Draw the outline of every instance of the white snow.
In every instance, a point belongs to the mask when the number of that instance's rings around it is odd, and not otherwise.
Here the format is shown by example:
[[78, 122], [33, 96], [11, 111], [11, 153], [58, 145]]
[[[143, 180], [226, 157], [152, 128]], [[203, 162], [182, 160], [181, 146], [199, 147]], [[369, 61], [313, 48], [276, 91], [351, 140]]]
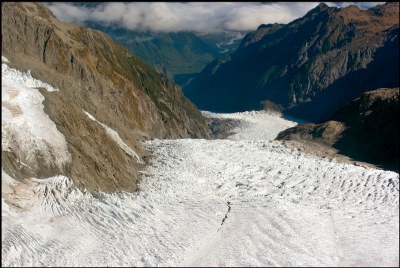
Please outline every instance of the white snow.
[[218, 114], [206, 111], [202, 111], [202, 114], [211, 118], [232, 119], [238, 120], [240, 123], [238, 127], [232, 131], [236, 133], [228, 138], [234, 140], [274, 140], [281, 131], [288, 128], [295, 126], [297, 122], [285, 119], [281, 114], [275, 112], [255, 111], [244, 112], [240, 113], [222, 114]]
[[10, 63], [10, 62], [6, 57], [2, 56], [2, 63]]
[[106, 132], [120, 147], [124, 152], [133, 158], [137, 160], [138, 163], [144, 163], [136, 152], [125, 143], [120, 137], [118, 133], [109, 127], [102, 123], [98, 121], [89, 113], [85, 111], [83, 112], [92, 120], [99, 123], [106, 131]]
[[[240, 128], [232, 140], [211, 140], [193, 139], [147, 141], [144, 145], [155, 153], [150, 164], [143, 172], [139, 193], [108, 194], [102, 193], [91, 194], [80, 192], [67, 177], [58, 176], [43, 180], [30, 180], [31, 185], [18, 187], [10, 185], [15, 191], [13, 195], [7, 195], [4, 199], [8, 207], [2, 206], [2, 265], [81, 266], [365, 266], [399, 266], [399, 175], [394, 172], [372, 169], [328, 161], [304, 154], [295, 149], [287, 148], [277, 141], [263, 140], [259, 137], [271, 137], [276, 135], [256, 132], [270, 130], [255, 123], [262, 122], [261, 117], [288, 124], [280, 118], [271, 118], [262, 113], [242, 113], [230, 115], [245, 122], [250, 129]], [[236, 140], [244, 132], [256, 135], [242, 140]], [[275, 130], [285, 126], [270, 126]]]
[[[53, 163], [61, 168], [71, 161], [71, 156], [68, 151], [65, 138], [57, 129], [54, 123], [43, 110], [43, 105], [44, 97], [35, 87], [43, 87], [50, 91], [56, 90], [49, 85], [33, 78], [29, 73], [24, 73], [12, 68], [8, 68], [7, 64], [2, 63], [2, 151], [18, 150], [24, 152], [25, 159], [29, 161], [36, 157], [39, 151], [43, 157], [45, 161]], [[21, 164], [26, 165], [22, 160], [19, 160]]]
[[55, 88], [48, 84], [37, 79], [33, 78], [29, 70], [26, 72], [21, 72], [13, 68], [9, 68], [7, 64], [3, 63], [3, 62], [9, 62], [5, 57], [5, 61], [2, 59], [2, 85], [9, 85], [16, 86], [18, 85], [23, 87], [34, 88], [42, 87], [46, 89], [48, 91], [60, 91], [56, 88]]

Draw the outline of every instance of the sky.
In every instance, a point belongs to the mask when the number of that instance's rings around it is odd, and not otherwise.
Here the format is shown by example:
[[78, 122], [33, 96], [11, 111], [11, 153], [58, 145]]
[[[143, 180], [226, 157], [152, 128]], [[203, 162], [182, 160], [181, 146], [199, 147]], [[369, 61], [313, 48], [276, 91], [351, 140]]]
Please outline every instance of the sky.
[[[94, 22], [106, 25], [113, 25], [122, 27], [131, 30], [145, 30], [166, 32], [187, 31], [193, 31], [201, 33], [207, 33], [227, 31], [251, 31], [256, 29], [260, 24], [277, 23], [288, 23], [295, 19], [302, 17], [311, 9], [317, 6], [320, 2], [243, 2], [132, 2], [128, 3], [118, 2], [105, 2], [96, 6], [88, 7], [77, 7], [74, 3], [68, 2], [48, 2], [44, 4], [51, 9], [56, 17], [65, 22], [70, 22], [82, 24], [85, 22]], [[353, 4], [365, 9], [385, 2], [326, 2], [327, 5], [332, 6], [343, 7]]]

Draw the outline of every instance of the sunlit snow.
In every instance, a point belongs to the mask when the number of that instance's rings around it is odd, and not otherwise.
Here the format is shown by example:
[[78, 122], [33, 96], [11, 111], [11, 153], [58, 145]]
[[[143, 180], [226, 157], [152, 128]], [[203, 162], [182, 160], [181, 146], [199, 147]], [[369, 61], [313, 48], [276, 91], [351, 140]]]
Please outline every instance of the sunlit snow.
[[107, 134], [120, 146], [120, 148], [124, 150], [124, 152], [133, 158], [137, 160], [138, 163], [144, 163], [136, 152], [125, 143], [120, 137], [118, 133], [109, 127], [102, 123], [98, 121], [89, 113], [85, 111], [83, 112], [92, 120], [98, 123], [105, 129]]
[[[52, 162], [57, 165], [60, 169], [72, 160], [68, 150], [65, 138], [57, 129], [55, 124], [43, 110], [43, 105], [44, 97], [36, 87], [42, 87], [49, 91], [56, 91], [53, 87], [39, 80], [33, 78], [29, 72], [25, 73], [9, 67], [6, 63], [2, 63], [2, 151], [20, 150], [26, 155], [26, 159], [29, 160], [39, 153], [44, 157], [43, 161]], [[9, 62], [3, 56], [1, 62]], [[27, 165], [20, 159], [21, 165]]]
[[218, 114], [206, 111], [202, 111], [203, 115], [211, 118], [230, 119], [238, 120], [241, 123], [232, 131], [236, 134], [231, 135], [228, 139], [235, 140], [274, 140], [280, 132], [288, 128], [295, 126], [297, 123], [293, 121], [285, 119], [281, 114], [275, 112], [255, 111], [244, 112], [240, 113], [222, 114]]
[[236, 266], [399, 266], [399, 177], [397, 173], [329, 161], [308, 155], [273, 140], [279, 131], [296, 124], [276, 114], [256, 112], [219, 115], [223, 118], [237, 119], [242, 122], [228, 139], [220, 140], [188, 139], [147, 141], [143, 145], [154, 153], [149, 165], [141, 173], [140, 191], [133, 193], [106, 194], [81, 192], [66, 176], [56, 176], [42, 180], [32, 179], [23, 183], [15, 180], [2, 170], [2, 265], [7, 266]]

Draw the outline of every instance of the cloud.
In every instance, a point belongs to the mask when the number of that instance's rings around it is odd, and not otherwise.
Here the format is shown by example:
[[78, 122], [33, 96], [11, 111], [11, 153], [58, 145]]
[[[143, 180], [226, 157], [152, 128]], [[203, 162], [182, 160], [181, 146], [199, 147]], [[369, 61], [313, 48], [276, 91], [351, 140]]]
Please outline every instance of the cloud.
[[[304, 15], [311, 9], [318, 5], [318, 2], [295, 3], [274, 3], [246, 2], [242, 3], [236, 2], [136, 2], [129, 3], [115, 2], [108, 2], [95, 5], [78, 7], [73, 3], [69, 3], [52, 2], [46, 4], [60, 20], [67, 22], [81, 23], [88, 22], [95, 22], [107, 25], [117, 25], [132, 30], [145, 30], [167, 32], [187, 31], [206, 32], [237, 31], [248, 31], [255, 30], [260, 24], [277, 23], [287, 23]], [[356, 4], [361, 8], [366, 8], [380, 4], [377, 2], [370, 3], [366, 2], [329, 2], [328, 5], [342, 7], [352, 4]]]
[[342, 7], [340, 8], [346, 7], [352, 5], [356, 5], [361, 9], [366, 9], [382, 4], [386, 3], [384, 2], [327, 2], [325, 3], [329, 6], [333, 6]]

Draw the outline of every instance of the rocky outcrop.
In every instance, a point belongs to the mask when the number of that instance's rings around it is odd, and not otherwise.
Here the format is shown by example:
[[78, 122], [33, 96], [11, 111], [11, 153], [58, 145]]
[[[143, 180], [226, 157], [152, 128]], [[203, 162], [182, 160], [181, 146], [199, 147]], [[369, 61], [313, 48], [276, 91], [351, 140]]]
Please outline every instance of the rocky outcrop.
[[399, 3], [388, 3], [366, 10], [361, 10], [355, 6], [341, 8], [329, 7], [325, 4], [321, 4], [303, 17], [285, 25], [279, 24], [262, 25], [244, 38], [236, 53], [216, 60], [208, 65], [203, 71], [185, 90], [189, 98], [202, 109], [225, 112], [261, 109], [263, 101], [269, 100], [283, 107], [286, 114], [313, 121], [319, 121], [327, 118], [346, 103], [358, 97], [364, 92], [382, 87], [397, 87], [399, 83]]
[[299, 124], [280, 133], [277, 138], [279, 140], [293, 140], [305, 143], [309, 141], [315, 142], [335, 148], [340, 153], [356, 160], [368, 162], [398, 171], [399, 167], [399, 129], [400, 125], [399, 120], [399, 88], [391, 89], [384, 89], [384, 88], [364, 93], [360, 98], [349, 103], [330, 117], [328, 121], [318, 124]]
[[[72, 157], [72, 164], [65, 173], [71, 177], [77, 185], [92, 190], [112, 191], [125, 189], [130, 191], [135, 188], [130, 180], [135, 182], [136, 168], [114, 141], [107, 137], [97, 123], [89, 120], [83, 111], [87, 111], [99, 121], [117, 132], [123, 141], [140, 154], [144, 154], [139, 141], [154, 138], [206, 138], [210, 136], [206, 121], [196, 107], [183, 94], [180, 88], [167, 78], [120, 46], [102, 32], [58, 21], [48, 9], [39, 3], [2, 3], [2, 55], [10, 60], [9, 66], [22, 71], [30, 70], [33, 77], [46, 82], [59, 89], [59, 93], [42, 91], [45, 96], [44, 105], [49, 116], [56, 124], [58, 129], [66, 138]], [[14, 167], [8, 174], [18, 174], [18, 168]], [[5, 163], [14, 161], [12, 157], [1, 162]], [[46, 172], [45, 176], [53, 175]]]

